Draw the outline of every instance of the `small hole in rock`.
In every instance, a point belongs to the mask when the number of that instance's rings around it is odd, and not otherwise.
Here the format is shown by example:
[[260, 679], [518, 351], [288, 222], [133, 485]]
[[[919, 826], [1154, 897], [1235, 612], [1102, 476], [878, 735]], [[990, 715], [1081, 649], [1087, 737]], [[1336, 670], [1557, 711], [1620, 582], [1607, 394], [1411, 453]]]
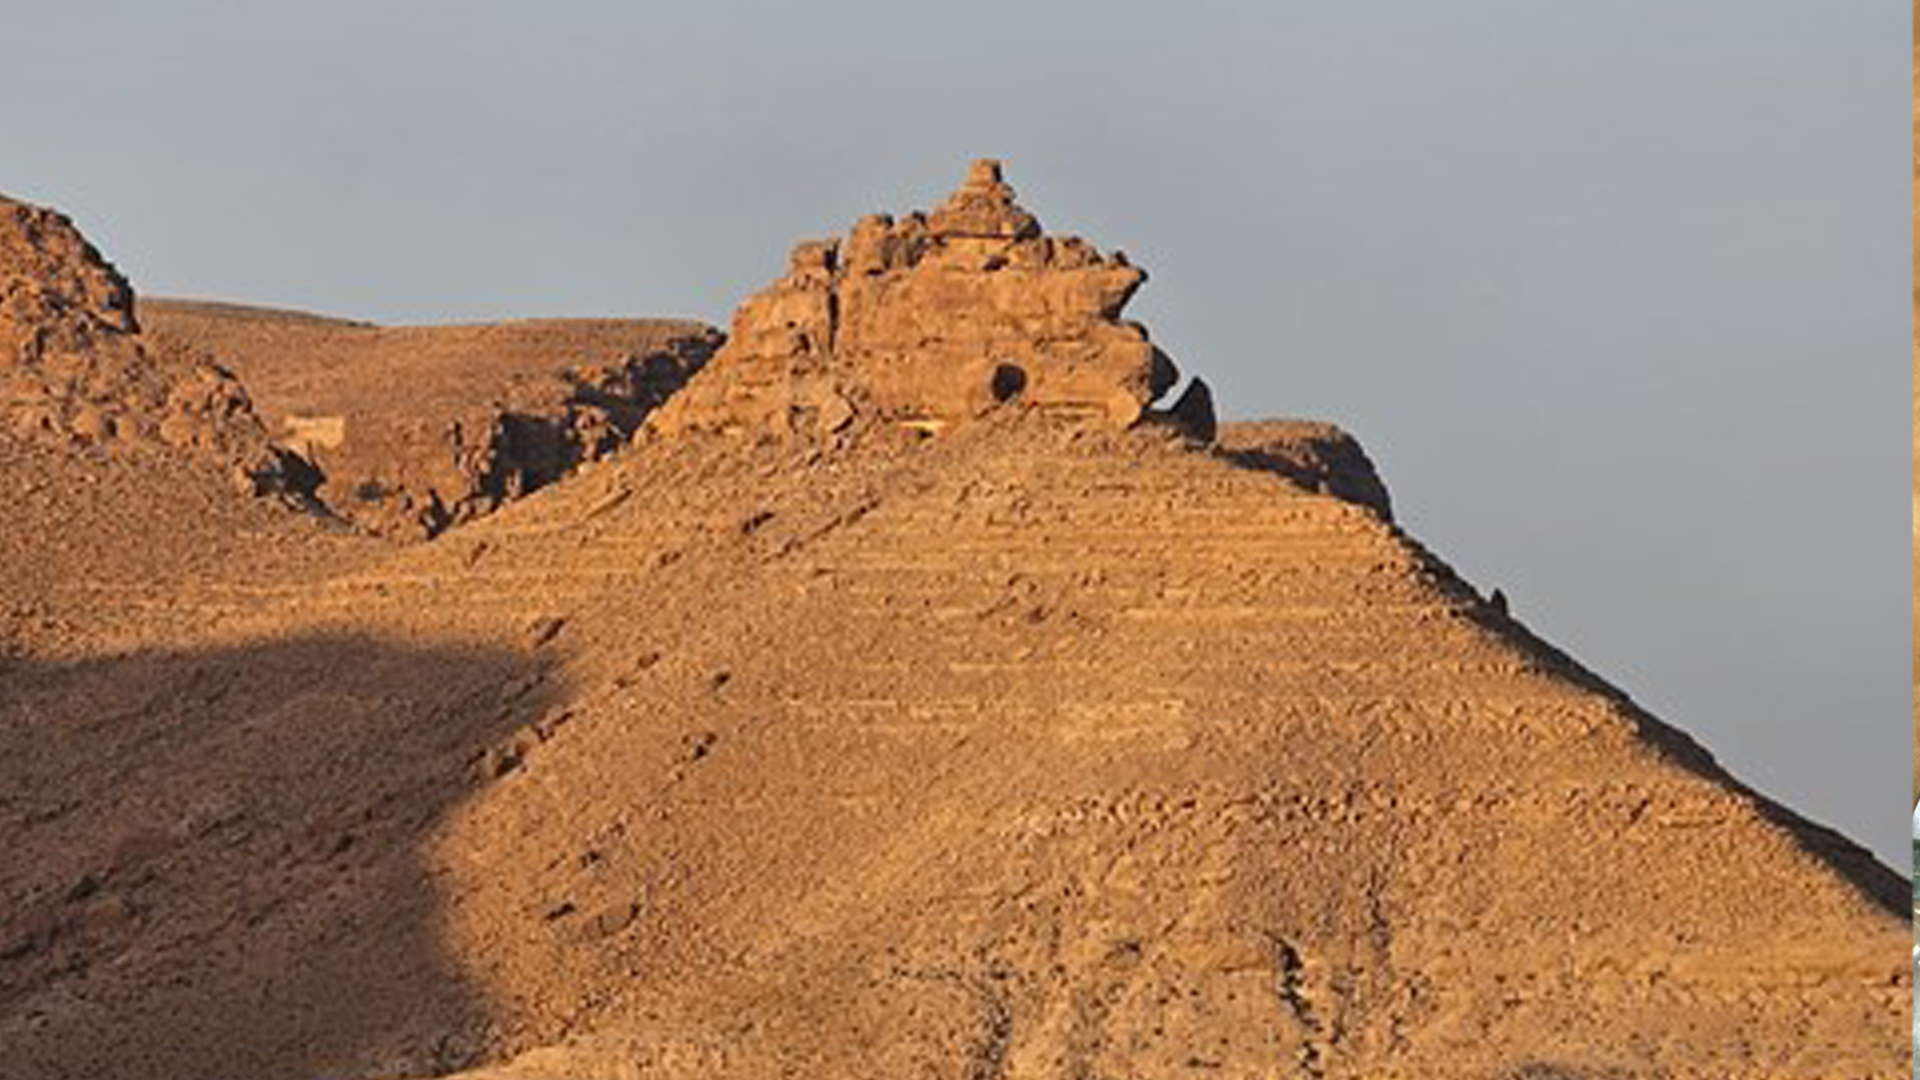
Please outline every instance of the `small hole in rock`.
[[990, 390], [994, 400], [998, 403], [1005, 403], [1021, 393], [1026, 388], [1027, 378], [1023, 368], [1011, 363], [1000, 363], [994, 370], [990, 384]]

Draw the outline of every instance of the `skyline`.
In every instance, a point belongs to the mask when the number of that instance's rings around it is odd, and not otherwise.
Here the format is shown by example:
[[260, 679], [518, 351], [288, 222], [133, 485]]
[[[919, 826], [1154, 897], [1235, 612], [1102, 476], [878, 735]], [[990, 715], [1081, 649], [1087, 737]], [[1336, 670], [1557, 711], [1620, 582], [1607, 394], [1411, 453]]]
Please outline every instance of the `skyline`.
[[1484, 590], [1500, 587], [1529, 626], [1706, 746], [1743, 781], [1894, 859], [1895, 729], [1909, 740], [1911, 551], [1894, 500], [1910, 501], [1910, 177], [1909, 52], [1909, 12], [1782, 2], [1540, 12], [1506, 1], [1451, 19], [1413, 2], [1349, 11], [1205, 4], [1180, 17], [1144, 8], [986, 6], [938, 34], [912, 34], [879, 5], [844, 5], [862, 18], [823, 20], [773, 8], [564, 4], [523, 15], [509, 5], [341, 4], [323, 11], [259, 11], [213, 3], [27, 11], [9, 18], [31, 48], [0, 71], [0, 190], [67, 212], [144, 295], [195, 295], [399, 323], [544, 315], [693, 315], [724, 326], [732, 306], [778, 274], [791, 242], [839, 233], [863, 213], [931, 207], [975, 156], [1002, 157], [1024, 204], [1051, 230], [1124, 250], [1152, 276], [1130, 309], [1188, 374], [1206, 376], [1226, 417], [1308, 416], [1348, 427], [1378, 463], [1404, 526]]

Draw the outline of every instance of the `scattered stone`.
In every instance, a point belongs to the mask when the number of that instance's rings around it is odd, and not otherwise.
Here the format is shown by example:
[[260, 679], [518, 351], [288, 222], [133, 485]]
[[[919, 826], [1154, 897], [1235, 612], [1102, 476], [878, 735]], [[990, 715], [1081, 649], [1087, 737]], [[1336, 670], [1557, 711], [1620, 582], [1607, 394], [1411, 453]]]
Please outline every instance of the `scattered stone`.
[[705, 758], [712, 750], [719, 740], [716, 732], [706, 731], [687, 738], [687, 757], [689, 761], [698, 761]]
[[558, 730], [570, 721], [575, 716], [571, 709], [563, 707], [554, 707], [543, 714], [531, 727], [532, 734], [536, 740], [543, 743], [549, 741], [557, 734]]
[[820, 418], [822, 428], [829, 433], [837, 433], [847, 428], [856, 418], [857, 412], [845, 396], [838, 393], [830, 393], [826, 398], [821, 410]]
[[86, 874], [76, 881], [63, 898], [66, 903], [72, 904], [82, 902], [96, 894], [101, 888], [100, 880], [94, 874]]
[[581, 521], [588, 521], [610, 512], [626, 502], [632, 495], [631, 489], [617, 488], [594, 502], [582, 515]]
[[639, 903], [631, 901], [612, 905], [596, 913], [590, 920], [585, 930], [589, 936], [597, 938], [610, 937], [626, 929], [638, 918], [641, 908]]
[[484, 776], [490, 778], [502, 778], [522, 765], [522, 757], [517, 748], [508, 744], [489, 748], [483, 758], [482, 771]]

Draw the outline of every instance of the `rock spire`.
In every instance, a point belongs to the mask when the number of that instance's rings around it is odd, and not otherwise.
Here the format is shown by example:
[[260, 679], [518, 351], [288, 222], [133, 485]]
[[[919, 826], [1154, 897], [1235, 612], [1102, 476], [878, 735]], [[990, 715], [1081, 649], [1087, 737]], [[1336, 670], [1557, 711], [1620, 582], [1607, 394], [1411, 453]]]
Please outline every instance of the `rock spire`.
[[962, 186], [933, 212], [863, 217], [844, 238], [798, 243], [784, 276], [740, 305], [729, 340], [705, 371], [655, 417], [664, 432], [703, 430], [758, 434], [830, 434], [862, 420], [892, 421], [936, 430], [1004, 405], [1019, 404], [1121, 427], [1140, 421], [1179, 378], [1174, 364], [1122, 310], [1147, 276], [1117, 251], [1107, 255], [1079, 238], [1050, 236], [1017, 201], [996, 160], [974, 161]]

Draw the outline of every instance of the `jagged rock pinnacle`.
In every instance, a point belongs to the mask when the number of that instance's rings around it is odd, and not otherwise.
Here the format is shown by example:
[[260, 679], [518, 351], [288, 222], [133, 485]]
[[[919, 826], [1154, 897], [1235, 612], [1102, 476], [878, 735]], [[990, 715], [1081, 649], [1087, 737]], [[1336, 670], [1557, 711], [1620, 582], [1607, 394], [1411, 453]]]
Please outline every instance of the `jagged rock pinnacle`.
[[1078, 238], [1045, 235], [1037, 218], [1019, 205], [998, 161], [975, 160], [958, 190], [931, 213], [867, 216], [842, 239], [803, 242], [794, 248], [786, 275], [738, 307], [728, 343], [698, 377], [655, 416], [654, 427], [666, 433], [694, 430], [783, 435], [824, 435], [857, 421], [901, 423], [934, 430], [1007, 406], [1022, 406], [1120, 427], [1135, 423], [1179, 378], [1174, 364], [1122, 310], [1147, 275], [1116, 253], [1107, 255]]
[[1037, 219], [1017, 204], [1013, 188], [1003, 181], [1000, 162], [989, 158], [974, 161], [961, 187], [939, 208], [929, 216], [929, 225], [933, 235], [944, 238], [963, 237], [1021, 239], [1039, 236], [1042, 230]]

